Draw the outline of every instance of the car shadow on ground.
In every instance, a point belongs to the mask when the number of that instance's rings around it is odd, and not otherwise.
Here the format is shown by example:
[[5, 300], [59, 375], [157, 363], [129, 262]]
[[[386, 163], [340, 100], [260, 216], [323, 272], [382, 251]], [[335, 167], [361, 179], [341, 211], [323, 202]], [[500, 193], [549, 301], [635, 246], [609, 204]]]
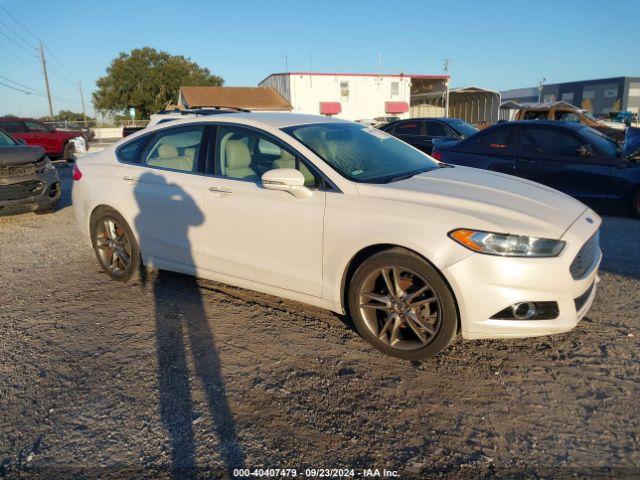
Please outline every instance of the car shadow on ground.
[[[201, 293], [195, 277], [161, 271], [155, 276], [143, 274], [142, 282], [144, 289], [151, 280], [155, 304], [156, 348], [160, 402], [159, 408], [162, 421], [169, 436], [172, 463], [171, 470], [173, 478], [188, 479], [197, 477], [199, 470], [196, 455], [196, 440], [194, 434], [195, 415], [192, 394], [194, 387], [190, 382], [188, 352], [191, 356], [200, 387], [204, 393], [220, 448], [219, 453], [227, 476], [232, 477], [233, 469], [244, 468], [244, 458], [243, 451], [237, 436], [233, 415], [229, 406], [214, 337], [208, 322]], [[146, 242], [145, 234], [154, 234], [162, 230], [171, 232], [171, 239], [188, 246], [188, 230], [204, 222], [203, 214], [190, 196], [176, 185], [167, 185], [161, 176], [145, 173], [133, 191], [141, 210], [135, 221], [141, 244]], [[158, 225], [152, 213], [144, 210], [147, 203], [141, 200], [145, 182], [151, 182], [160, 188], [164, 185], [172, 189], [171, 204], [163, 206], [163, 225]]]

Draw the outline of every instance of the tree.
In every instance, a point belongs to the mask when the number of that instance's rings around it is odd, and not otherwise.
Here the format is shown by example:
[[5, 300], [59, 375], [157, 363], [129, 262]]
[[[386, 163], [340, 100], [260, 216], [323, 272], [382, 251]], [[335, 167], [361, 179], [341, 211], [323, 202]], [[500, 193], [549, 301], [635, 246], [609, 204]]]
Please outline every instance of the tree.
[[[69, 121], [74, 122], [83, 121], [84, 117], [82, 113], [74, 112], [66, 110], [60, 110], [58, 114], [53, 116], [52, 118], [48, 116], [39, 118], [40, 120], [47, 121]], [[94, 120], [90, 116], [86, 116], [88, 120]]]
[[146, 47], [126, 53], [123, 52], [109, 64], [106, 75], [96, 81], [98, 89], [93, 93], [94, 106], [97, 110], [122, 112], [130, 108], [135, 108], [137, 118], [147, 118], [150, 114], [162, 109], [168, 102], [175, 102], [179, 88], [183, 85], [194, 86], [221, 86], [225, 82], [221, 77], [211, 74], [209, 70], [200, 66], [181, 55], [174, 55]]

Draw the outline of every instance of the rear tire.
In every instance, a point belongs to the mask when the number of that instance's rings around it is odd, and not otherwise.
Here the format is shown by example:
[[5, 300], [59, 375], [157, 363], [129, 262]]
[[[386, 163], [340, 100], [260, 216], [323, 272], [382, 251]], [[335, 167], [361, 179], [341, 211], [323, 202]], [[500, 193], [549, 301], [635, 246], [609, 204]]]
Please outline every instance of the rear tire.
[[141, 256], [138, 244], [132, 231], [122, 216], [114, 210], [105, 208], [99, 211], [91, 221], [91, 238], [93, 247], [100, 265], [111, 278], [121, 281], [136, 279], [140, 273], [141, 263]]
[[456, 336], [458, 321], [456, 305], [452, 292], [438, 271], [418, 255], [400, 248], [394, 248], [373, 255], [358, 267], [350, 282], [348, 294], [348, 308], [355, 325], [362, 337], [383, 353], [406, 360], [424, 360], [444, 350]]

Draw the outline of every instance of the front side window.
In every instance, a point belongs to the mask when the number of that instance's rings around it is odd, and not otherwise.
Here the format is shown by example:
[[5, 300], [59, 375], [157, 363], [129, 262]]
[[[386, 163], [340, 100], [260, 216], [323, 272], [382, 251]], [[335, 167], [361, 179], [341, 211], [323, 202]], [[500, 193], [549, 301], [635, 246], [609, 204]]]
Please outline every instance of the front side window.
[[534, 153], [543, 155], [562, 156], [572, 156], [574, 157], [578, 155], [577, 150], [583, 143], [576, 137], [565, 132], [542, 128], [521, 128], [521, 148], [524, 153]]
[[395, 134], [416, 135], [421, 135], [421, 122], [415, 121], [408, 121], [398, 124], [395, 128]]
[[0, 123], [0, 127], [7, 132], [12, 133], [20, 133], [25, 131], [25, 128], [22, 122], [16, 121], [6, 121], [8, 122], [4, 122]]
[[218, 175], [232, 179], [258, 182], [262, 175], [267, 171], [280, 168], [293, 168], [301, 172], [305, 179], [304, 185], [310, 188], [320, 188], [322, 183], [320, 177], [314, 174], [310, 168], [298, 156], [283, 148], [272, 138], [252, 130], [235, 127], [220, 126], [217, 130], [215, 168]]
[[486, 151], [494, 153], [498, 153], [510, 151], [513, 147], [514, 137], [514, 129], [510, 126], [505, 128], [496, 128], [487, 132], [480, 137], [480, 146]]
[[0, 147], [11, 146], [15, 146], [16, 142], [8, 135], [1, 130], [0, 131]]
[[432, 122], [426, 122], [426, 134], [433, 137], [454, 137], [455, 135], [453, 131], [447, 126], [442, 123], [436, 122], [430, 121]]
[[198, 163], [204, 128], [203, 126], [189, 126], [191, 127], [171, 128], [158, 132], [151, 140], [144, 156], [143, 163], [149, 166], [164, 168], [186, 172], [198, 172]]
[[349, 122], [321, 123], [288, 127], [282, 130], [302, 143], [341, 175], [351, 181], [367, 183], [387, 183], [438, 168], [440, 164], [427, 155], [411, 147], [400, 140], [377, 129]]
[[46, 126], [45, 124], [38, 122], [30, 121], [26, 121], [25, 124], [28, 130], [32, 132], [49, 132], [51, 129]]

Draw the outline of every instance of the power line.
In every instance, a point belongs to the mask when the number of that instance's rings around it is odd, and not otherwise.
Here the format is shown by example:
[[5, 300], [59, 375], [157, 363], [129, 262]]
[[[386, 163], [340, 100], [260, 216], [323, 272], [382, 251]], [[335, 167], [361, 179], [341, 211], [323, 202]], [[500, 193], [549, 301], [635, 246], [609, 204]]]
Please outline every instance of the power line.
[[23, 84], [15, 81], [5, 76], [1, 75], [0, 74], [0, 78], [1, 78], [18, 86], [33, 91], [34, 93], [38, 93], [44, 95], [44, 93], [36, 89]]
[[58, 63], [63, 70], [67, 72], [70, 76], [69, 78], [73, 79], [75, 82], [75, 75], [63, 64], [51, 50], [49, 47], [45, 47], [47, 51], [53, 59]]
[[30, 47], [34, 49], [36, 49], [37, 48], [14, 30], [7, 24], [4, 21], [0, 20], [0, 24], [4, 25], [9, 31], [19, 39]]
[[30, 95], [35, 93], [29, 91], [23, 90], [19, 88], [14, 87], [5, 83], [1, 81], [0, 80], [0, 85], [2, 85], [6, 87], [25, 94], [26, 95]]
[[29, 54], [35, 56], [35, 53], [30, 51], [25, 47], [21, 44], [19, 43], [8, 35], [7, 36], [4, 32], [0, 31], [0, 35], [4, 36], [5, 37], [19, 47]]
[[0, 9], [2, 10], [19, 25], [34, 38], [40, 43], [40, 39], [29, 29], [24, 25], [10, 13], [7, 9], [0, 5]]
[[4, 45], [0, 44], [0, 48], [4, 49], [4, 50], [12, 55], [21, 61], [28, 66], [37, 71], [41, 74], [42, 72], [40, 69], [29, 62], [19, 55], [5, 47]]

